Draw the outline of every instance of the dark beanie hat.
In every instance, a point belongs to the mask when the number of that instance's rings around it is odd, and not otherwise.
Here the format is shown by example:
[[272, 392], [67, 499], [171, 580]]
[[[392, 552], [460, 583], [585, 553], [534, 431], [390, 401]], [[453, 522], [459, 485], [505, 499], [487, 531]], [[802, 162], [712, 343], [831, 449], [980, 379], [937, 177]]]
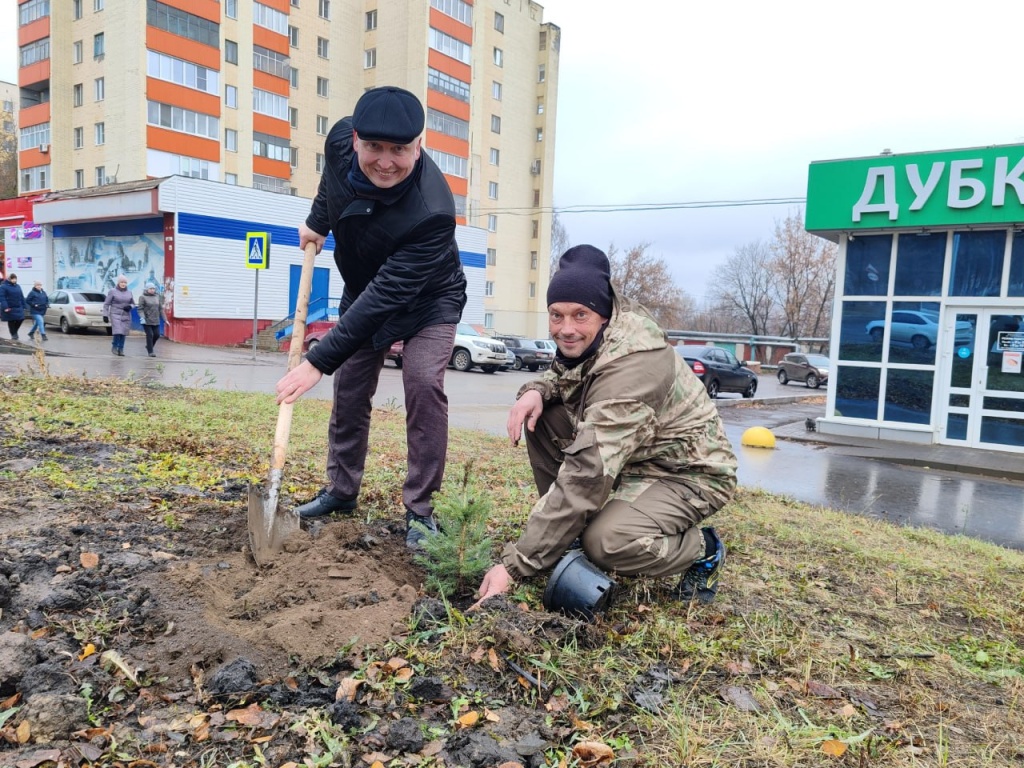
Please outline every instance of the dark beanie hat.
[[558, 270], [551, 278], [547, 294], [547, 304], [566, 302], [582, 304], [590, 308], [604, 318], [611, 318], [613, 306], [612, 291], [610, 281], [610, 263], [604, 252], [590, 245], [579, 245], [569, 249], [560, 257]]
[[398, 144], [410, 144], [424, 131], [424, 110], [416, 96], [410, 92], [396, 87], [381, 87], [372, 89], [364, 93], [357, 103], [354, 111], [352, 125], [360, 140], [381, 141]]

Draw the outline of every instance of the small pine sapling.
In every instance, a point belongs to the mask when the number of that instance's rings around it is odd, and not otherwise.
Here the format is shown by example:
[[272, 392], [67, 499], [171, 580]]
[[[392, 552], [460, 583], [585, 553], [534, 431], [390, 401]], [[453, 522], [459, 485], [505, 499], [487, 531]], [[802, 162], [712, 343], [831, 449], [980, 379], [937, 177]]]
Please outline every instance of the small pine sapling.
[[427, 570], [426, 586], [428, 590], [447, 597], [468, 594], [492, 564], [491, 547], [493, 542], [487, 535], [487, 525], [492, 501], [472, 483], [472, 461], [464, 465], [462, 479], [455, 489], [444, 488], [433, 495], [434, 514], [439, 530], [437, 534], [430, 533], [418, 521], [411, 524], [421, 526], [423, 533], [429, 533], [422, 542], [422, 551], [415, 556], [415, 561]]

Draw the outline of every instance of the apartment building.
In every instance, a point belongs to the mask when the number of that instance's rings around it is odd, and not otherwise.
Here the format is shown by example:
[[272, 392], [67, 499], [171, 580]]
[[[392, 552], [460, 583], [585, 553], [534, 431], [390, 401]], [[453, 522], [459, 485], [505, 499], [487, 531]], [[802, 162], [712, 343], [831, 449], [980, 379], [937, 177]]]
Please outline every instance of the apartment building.
[[395, 84], [416, 93], [427, 107], [426, 150], [445, 173], [456, 199], [460, 223], [488, 231], [486, 266], [485, 324], [507, 333], [542, 334], [550, 238], [560, 29], [543, 21], [543, 7], [519, 0], [260, 0], [18, 0], [19, 59], [19, 195], [181, 175], [302, 197], [314, 197], [324, 161], [323, 141], [332, 123], [349, 112], [365, 88]]

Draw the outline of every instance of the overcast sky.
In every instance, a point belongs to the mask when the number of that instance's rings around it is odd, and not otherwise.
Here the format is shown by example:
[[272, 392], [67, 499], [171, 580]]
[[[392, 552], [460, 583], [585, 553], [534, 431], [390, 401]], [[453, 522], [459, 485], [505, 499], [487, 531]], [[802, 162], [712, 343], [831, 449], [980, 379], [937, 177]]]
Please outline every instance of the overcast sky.
[[[860, 0], [853, 2], [798, 0], [688, 3], [677, 0], [545, 0], [545, 19], [562, 28], [554, 198], [572, 242], [625, 248], [644, 241], [669, 264], [680, 286], [700, 300], [714, 271], [738, 246], [772, 236], [775, 221], [796, 210], [795, 206], [764, 206], [646, 212], [570, 213], [571, 206], [614, 206], [804, 197], [810, 161], [870, 155], [887, 148], [897, 153], [1024, 142], [1024, 100], [1019, 93], [1021, 61], [1017, 36], [1024, 18], [1021, 0], [975, 0], [969, 4], [913, 0]], [[15, 81], [17, 60], [15, 0], [0, 0], [0, 80]]]

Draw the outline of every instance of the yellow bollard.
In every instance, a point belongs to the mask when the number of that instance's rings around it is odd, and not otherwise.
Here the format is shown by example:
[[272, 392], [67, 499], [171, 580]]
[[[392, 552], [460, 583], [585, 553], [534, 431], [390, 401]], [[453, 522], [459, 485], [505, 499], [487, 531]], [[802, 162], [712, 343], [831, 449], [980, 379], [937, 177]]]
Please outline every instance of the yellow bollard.
[[751, 427], [744, 431], [741, 440], [742, 445], [752, 447], [774, 449], [776, 442], [774, 434], [768, 429], [764, 427], [756, 426], [758, 427]]

